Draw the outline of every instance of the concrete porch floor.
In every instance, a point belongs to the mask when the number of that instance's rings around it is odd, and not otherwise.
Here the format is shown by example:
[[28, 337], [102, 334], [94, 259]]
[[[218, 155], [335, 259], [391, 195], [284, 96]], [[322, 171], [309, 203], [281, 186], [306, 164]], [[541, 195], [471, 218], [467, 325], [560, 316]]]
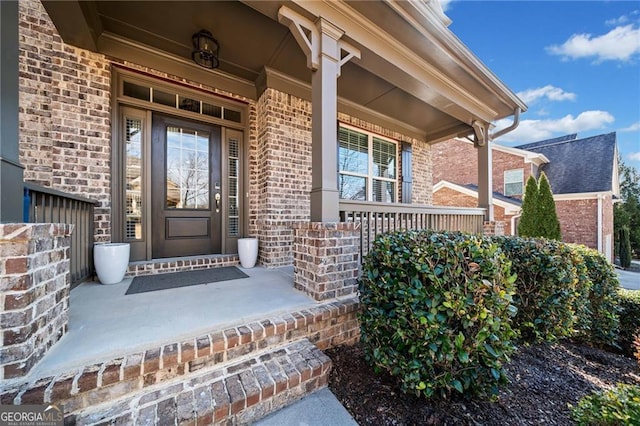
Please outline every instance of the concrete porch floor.
[[145, 347], [195, 336], [212, 329], [245, 322], [290, 310], [313, 306], [317, 304], [313, 299], [293, 288], [293, 267], [273, 269], [258, 267], [250, 269], [240, 268], [249, 278], [129, 295], [125, 294], [133, 278], [127, 278], [119, 284], [103, 285], [93, 282], [84, 283], [70, 292], [69, 324], [67, 333], [31, 372], [42, 377], [126, 353], [132, 353]]

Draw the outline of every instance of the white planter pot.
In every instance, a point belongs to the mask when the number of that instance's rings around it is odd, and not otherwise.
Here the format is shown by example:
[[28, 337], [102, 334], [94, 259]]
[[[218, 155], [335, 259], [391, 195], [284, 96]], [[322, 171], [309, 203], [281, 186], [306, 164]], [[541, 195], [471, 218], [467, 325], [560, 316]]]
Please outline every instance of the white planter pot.
[[238, 241], [238, 252], [241, 265], [244, 268], [251, 268], [255, 266], [257, 260], [258, 254], [258, 238], [239, 238]]
[[122, 281], [126, 272], [128, 266], [130, 253], [130, 243], [102, 243], [94, 245], [94, 264], [99, 281], [103, 284], [115, 284]]

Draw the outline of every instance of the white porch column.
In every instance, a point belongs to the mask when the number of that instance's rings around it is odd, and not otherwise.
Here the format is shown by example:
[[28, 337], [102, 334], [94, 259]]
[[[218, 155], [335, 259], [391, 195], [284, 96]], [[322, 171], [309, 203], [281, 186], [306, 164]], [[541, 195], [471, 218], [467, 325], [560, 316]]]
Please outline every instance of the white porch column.
[[312, 69], [312, 187], [310, 197], [311, 222], [339, 222], [339, 197], [337, 182], [337, 80], [340, 74], [341, 66], [353, 57], [360, 57], [360, 51], [341, 39], [345, 32], [320, 16], [315, 23], [284, 6], [279, 9], [279, 21], [288, 26], [298, 43], [307, 56], [307, 66]]

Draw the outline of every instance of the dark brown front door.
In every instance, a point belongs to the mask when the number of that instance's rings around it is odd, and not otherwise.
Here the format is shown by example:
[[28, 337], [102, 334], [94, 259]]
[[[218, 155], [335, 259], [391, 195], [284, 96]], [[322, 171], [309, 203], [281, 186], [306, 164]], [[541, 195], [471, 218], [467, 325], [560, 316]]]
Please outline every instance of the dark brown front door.
[[152, 205], [152, 258], [160, 258], [221, 253], [221, 174], [220, 170], [221, 144], [221, 130], [219, 126], [208, 125], [158, 114], [153, 115], [152, 143], [151, 199]]

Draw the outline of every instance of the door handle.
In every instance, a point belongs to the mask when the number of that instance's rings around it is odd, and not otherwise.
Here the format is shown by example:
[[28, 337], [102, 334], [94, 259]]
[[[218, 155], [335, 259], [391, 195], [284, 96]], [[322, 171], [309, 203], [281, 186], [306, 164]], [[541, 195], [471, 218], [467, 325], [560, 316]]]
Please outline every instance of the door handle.
[[220, 193], [216, 193], [215, 196], [216, 213], [219, 213], [220, 211], [221, 197]]

